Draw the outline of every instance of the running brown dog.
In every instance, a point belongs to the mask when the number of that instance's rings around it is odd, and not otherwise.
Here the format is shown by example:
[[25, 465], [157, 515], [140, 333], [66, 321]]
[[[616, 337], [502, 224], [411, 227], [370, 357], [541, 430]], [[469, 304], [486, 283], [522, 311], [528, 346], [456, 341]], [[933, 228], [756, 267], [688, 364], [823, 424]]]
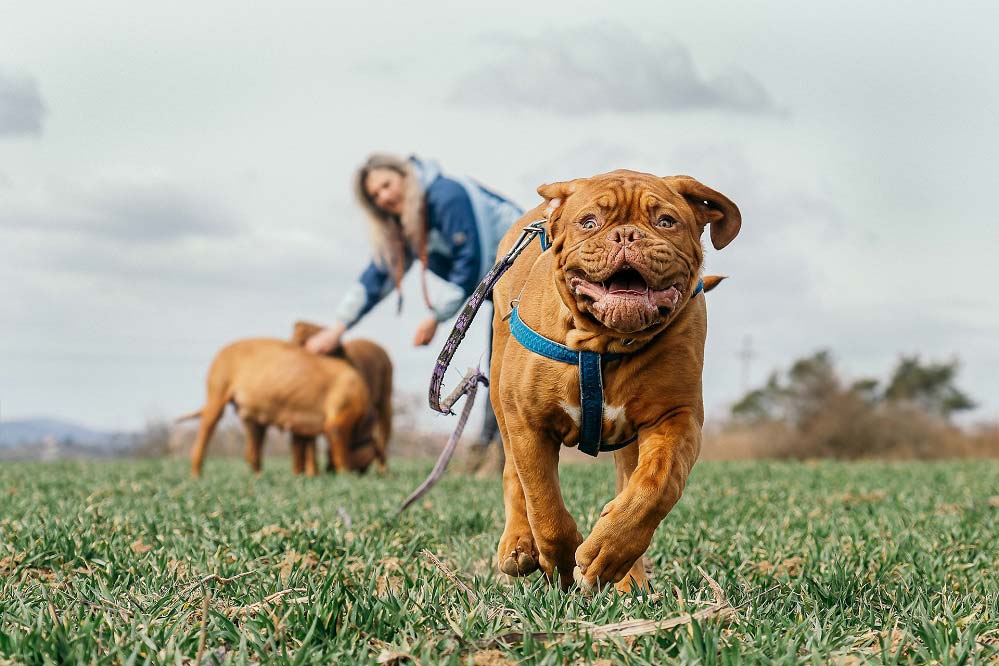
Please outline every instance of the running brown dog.
[[[215, 358], [208, 375], [206, 400], [204, 408], [177, 420], [202, 417], [192, 452], [191, 470], [194, 477], [200, 476], [207, 445], [226, 405], [232, 402], [243, 423], [247, 438], [246, 459], [256, 473], [261, 470], [264, 435], [268, 426], [276, 426], [292, 433], [292, 467], [295, 474], [317, 475], [316, 438], [324, 434], [329, 444], [328, 471], [364, 471], [375, 459], [383, 469], [386, 461], [386, 444], [391, 432], [391, 408], [392, 366], [385, 351], [368, 340], [349, 341], [334, 355], [321, 357], [310, 354], [299, 343], [267, 338], [239, 340], [222, 349]], [[365, 370], [355, 367], [350, 357], [351, 350], [356, 350]], [[366, 373], [373, 379], [366, 381]]]
[[[658, 526], [679, 499], [700, 449], [703, 413], [701, 376], [707, 324], [705, 298], [695, 293], [703, 262], [701, 235], [708, 225], [713, 246], [720, 250], [736, 237], [741, 225], [740, 211], [728, 198], [688, 176], [662, 177], [622, 170], [586, 179], [543, 185], [537, 190], [546, 201], [525, 215], [508, 233], [498, 249], [501, 256], [511, 247], [525, 224], [544, 218], [552, 245], [546, 252], [533, 242], [496, 286], [490, 395], [503, 436], [506, 458], [503, 481], [506, 524], [498, 548], [498, 567], [509, 575], [524, 575], [540, 568], [567, 588], [575, 581], [585, 592], [606, 583], [624, 590], [648, 587], [643, 557]], [[636, 434], [638, 441], [614, 452], [618, 490], [585, 541], [563, 503], [558, 474], [559, 447], [576, 445], [580, 431], [579, 367], [532, 353], [512, 337], [507, 318], [516, 303], [520, 319], [536, 332], [573, 350], [624, 354], [620, 360], [605, 360], [603, 367], [602, 441], [617, 444]], [[704, 281], [710, 289], [718, 278]]]

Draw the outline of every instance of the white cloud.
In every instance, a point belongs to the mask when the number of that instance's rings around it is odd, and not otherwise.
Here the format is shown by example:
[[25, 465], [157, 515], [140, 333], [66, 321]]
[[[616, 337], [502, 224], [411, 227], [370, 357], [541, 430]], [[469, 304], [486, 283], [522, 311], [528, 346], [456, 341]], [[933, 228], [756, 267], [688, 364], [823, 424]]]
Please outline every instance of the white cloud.
[[6, 196], [0, 202], [0, 224], [10, 229], [26, 228], [41, 231], [69, 233], [78, 237], [89, 236], [130, 243], [155, 242], [171, 242], [186, 238], [203, 236], [222, 237], [236, 235], [240, 230], [240, 223], [219, 197], [206, 188], [159, 173], [144, 173], [140, 171], [64, 183], [50, 183], [32, 190], [9, 188]]
[[705, 76], [699, 71], [688, 48], [680, 42], [664, 36], [652, 45], [624, 26], [595, 23], [572, 29], [547, 32], [533, 39], [508, 38], [495, 40], [497, 53], [491, 60], [460, 79], [453, 90], [452, 100], [468, 106], [490, 108], [528, 108], [570, 115], [610, 112], [650, 112], [716, 109], [760, 115], [779, 111], [762, 83], [750, 73], [733, 66], [713, 76]]

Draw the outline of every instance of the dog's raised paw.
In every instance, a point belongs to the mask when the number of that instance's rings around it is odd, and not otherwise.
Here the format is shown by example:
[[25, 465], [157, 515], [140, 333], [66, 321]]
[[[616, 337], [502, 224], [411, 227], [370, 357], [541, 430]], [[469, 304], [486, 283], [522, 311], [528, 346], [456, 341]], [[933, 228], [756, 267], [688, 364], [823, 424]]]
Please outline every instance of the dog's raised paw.
[[573, 570], [573, 579], [581, 592], [588, 595], [593, 593], [597, 588], [597, 586], [587, 580], [582, 570], [579, 566], [575, 566]]

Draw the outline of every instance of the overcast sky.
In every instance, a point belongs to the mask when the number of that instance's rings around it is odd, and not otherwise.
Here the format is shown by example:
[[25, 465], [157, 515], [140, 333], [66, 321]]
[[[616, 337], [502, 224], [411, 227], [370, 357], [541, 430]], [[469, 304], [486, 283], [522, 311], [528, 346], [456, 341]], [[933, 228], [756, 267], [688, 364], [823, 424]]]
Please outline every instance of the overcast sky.
[[[981, 405], [974, 418], [999, 418], [999, 311], [995, 201], [999, 186], [999, 52], [993, 32], [999, 16], [995, 3], [866, 2], [638, 3], [579, 2], [507, 4], [501, 9], [469, 4], [363, 2], [347, 7], [172, 2], [25, 3], [0, 0], [0, 419], [49, 414], [104, 428], [134, 428], [149, 418], [170, 417], [201, 405], [206, 370], [217, 349], [238, 337], [287, 335], [295, 318], [329, 321], [340, 294], [366, 264], [367, 239], [362, 216], [350, 196], [349, 175], [371, 150], [385, 150], [437, 158], [448, 172], [470, 175], [532, 208], [539, 183], [625, 168], [694, 176], [732, 198], [743, 212], [743, 232], [727, 249], [707, 252], [707, 271], [732, 277], [708, 297], [710, 322], [705, 374], [707, 416], [719, 417], [741, 390], [739, 348], [751, 337], [753, 382], [799, 355], [829, 347], [848, 376], [885, 376], [902, 352], [963, 361], [960, 383]], [[403, 317], [387, 302], [355, 330], [388, 346], [398, 367], [397, 387], [422, 398], [444, 331], [430, 349], [413, 350], [408, 343], [423, 312], [416, 282], [409, 278]], [[482, 325], [467, 341], [452, 378], [481, 357], [486, 337]]]

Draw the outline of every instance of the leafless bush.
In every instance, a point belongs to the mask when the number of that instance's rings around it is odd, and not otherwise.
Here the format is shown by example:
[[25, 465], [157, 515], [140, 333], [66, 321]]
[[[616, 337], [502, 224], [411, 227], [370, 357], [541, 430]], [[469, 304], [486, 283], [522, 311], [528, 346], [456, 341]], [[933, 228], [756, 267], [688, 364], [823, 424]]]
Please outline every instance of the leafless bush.
[[878, 458], [895, 459], [999, 456], [999, 427], [994, 425], [967, 432], [950, 423], [952, 413], [972, 408], [975, 403], [954, 385], [959, 364], [955, 361], [944, 363], [922, 362], [918, 356], [902, 356], [884, 390], [879, 390], [879, 380], [866, 378], [850, 383], [843, 380], [836, 371], [830, 354], [824, 351], [795, 361], [785, 374], [773, 373], [765, 385], [746, 394], [733, 408], [732, 417], [725, 425], [706, 431], [704, 457], [838, 458], [843, 459]]
[[865, 459], [922, 459], [999, 457], [999, 425], [984, 426], [968, 432], [917, 413], [894, 409], [880, 411], [838, 414], [830, 412], [819, 419], [811, 429], [799, 433], [784, 422], [764, 422], [749, 424], [727, 424], [706, 429], [702, 454], [705, 459], [808, 458]]
[[143, 458], [157, 458], [169, 455], [173, 427], [167, 422], [160, 420], [149, 420], [143, 430], [133, 436], [133, 442], [128, 452], [134, 457]]

